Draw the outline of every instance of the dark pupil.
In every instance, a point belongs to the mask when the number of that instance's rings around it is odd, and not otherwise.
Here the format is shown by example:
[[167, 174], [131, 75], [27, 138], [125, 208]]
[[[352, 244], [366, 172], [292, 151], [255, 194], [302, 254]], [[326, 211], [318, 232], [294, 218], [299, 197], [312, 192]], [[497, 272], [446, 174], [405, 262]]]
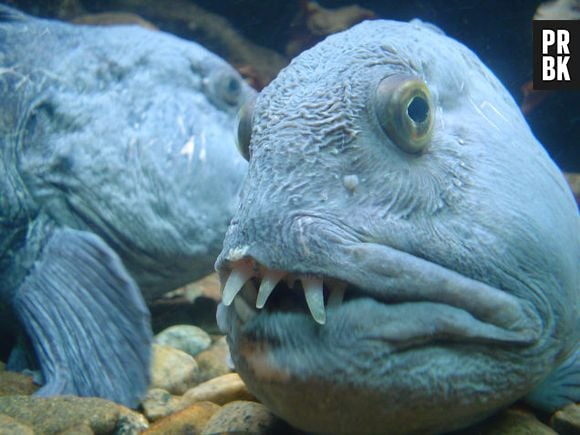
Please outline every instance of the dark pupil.
[[426, 120], [428, 116], [429, 112], [429, 107], [427, 103], [424, 98], [420, 97], [414, 97], [407, 109], [407, 113], [410, 118], [416, 123], [420, 123]]
[[229, 92], [233, 94], [234, 94], [239, 91], [240, 87], [240, 85], [238, 81], [237, 80], [232, 78], [233, 79], [230, 79], [227, 85], [228, 91]]

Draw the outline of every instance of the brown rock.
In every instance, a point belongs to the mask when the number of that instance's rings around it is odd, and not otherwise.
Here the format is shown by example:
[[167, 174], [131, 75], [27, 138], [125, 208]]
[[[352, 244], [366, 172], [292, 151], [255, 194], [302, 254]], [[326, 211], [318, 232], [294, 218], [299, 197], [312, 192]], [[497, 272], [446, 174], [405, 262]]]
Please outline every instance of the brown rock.
[[552, 416], [551, 425], [556, 432], [561, 435], [569, 435], [580, 434], [580, 404], [572, 404], [558, 411]]
[[196, 362], [193, 357], [182, 351], [171, 347], [153, 344], [153, 359], [151, 373], [152, 375], [151, 388], [163, 388], [173, 394], [182, 394], [197, 383], [197, 379], [199, 370]]
[[111, 433], [116, 427], [123, 407], [107, 400], [96, 398], [83, 398], [68, 396], [55, 397], [51, 398], [23, 396], [6, 396], [0, 398], [0, 414], [8, 415], [19, 422], [33, 428], [36, 433], [57, 433], [66, 431], [72, 428], [86, 425], [97, 434], [104, 434]]
[[209, 401], [221, 405], [237, 400], [256, 401], [254, 397], [248, 390], [246, 386], [237, 373], [230, 373], [207, 381], [189, 390], [183, 395], [183, 399], [190, 403], [194, 403], [200, 401]]
[[578, 204], [580, 204], [580, 174], [578, 173], [565, 173], [564, 175], [569, 184]]
[[33, 383], [32, 377], [21, 373], [6, 371], [0, 371], [0, 396], [23, 395], [32, 395], [39, 387]]
[[199, 280], [187, 285], [185, 288], [185, 296], [188, 300], [192, 301], [201, 296], [212, 299], [217, 302], [221, 301], [220, 283], [217, 273], [213, 273]]
[[195, 403], [180, 411], [158, 421], [149, 428], [143, 435], [171, 435], [194, 434], [200, 434], [212, 416], [221, 409], [220, 406], [210, 402], [205, 401]]
[[145, 416], [151, 421], [156, 421], [188, 406], [190, 402], [187, 402], [180, 396], [171, 395], [168, 391], [158, 388], [154, 388], [149, 390], [147, 395], [142, 402]]
[[199, 369], [198, 382], [204, 382], [210, 379], [218, 377], [229, 373], [232, 371], [229, 366], [228, 362], [230, 357], [229, 348], [225, 336], [218, 339], [211, 345], [209, 349], [199, 353], [195, 358], [198, 364]]
[[456, 435], [470, 435], [474, 434], [483, 435], [558, 435], [550, 427], [542, 423], [531, 413], [521, 409], [509, 409], [490, 419], [474, 427], [469, 428], [457, 433]]
[[4, 414], [0, 414], [0, 435], [34, 435], [33, 431], [30, 427], [19, 422], [13, 418]]
[[223, 433], [250, 433], [254, 435], [277, 433], [276, 427], [281, 421], [275, 416], [263, 405], [259, 403], [246, 401], [235, 401], [226, 405], [209, 420], [202, 433], [204, 435]]
[[112, 25], [137, 25], [152, 30], [159, 30], [156, 26], [150, 22], [133, 13], [119, 12], [107, 12], [103, 13], [100, 13], [78, 16], [71, 21], [76, 24], [93, 25], [99, 25], [103, 26]]

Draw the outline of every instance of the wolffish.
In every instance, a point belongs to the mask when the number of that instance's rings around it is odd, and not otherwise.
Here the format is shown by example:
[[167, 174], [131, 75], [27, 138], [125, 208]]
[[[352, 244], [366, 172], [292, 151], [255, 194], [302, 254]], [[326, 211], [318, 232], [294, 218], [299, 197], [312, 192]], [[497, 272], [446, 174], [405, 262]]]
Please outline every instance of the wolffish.
[[580, 371], [578, 337], [580, 234], [578, 210], [563, 176], [531, 132], [516, 104], [499, 81], [468, 48], [441, 33], [436, 27], [420, 22], [372, 21], [332, 36], [299, 56], [242, 112], [238, 133], [240, 150], [250, 162], [238, 209], [227, 232], [224, 247], [216, 264], [224, 289], [217, 319], [228, 337], [235, 365], [251, 391], [277, 414], [299, 428], [312, 433], [359, 433], [409, 434], [441, 433], [470, 425], [525, 396], [531, 403], [551, 410], [580, 399]]
[[[198, 45], [170, 35], [133, 26], [105, 27], [78, 26], [30, 17], [0, 5], [0, 244], [0, 288], [3, 327], [13, 327], [17, 320], [33, 348], [44, 382], [39, 395], [68, 394], [103, 397], [131, 406], [136, 406], [149, 381], [151, 326], [145, 301], [211, 272], [229, 222], [235, 210], [247, 163], [236, 151], [233, 128], [239, 107], [255, 93], [225, 61]], [[13, 352], [8, 365], [15, 370], [27, 366], [23, 352]]]

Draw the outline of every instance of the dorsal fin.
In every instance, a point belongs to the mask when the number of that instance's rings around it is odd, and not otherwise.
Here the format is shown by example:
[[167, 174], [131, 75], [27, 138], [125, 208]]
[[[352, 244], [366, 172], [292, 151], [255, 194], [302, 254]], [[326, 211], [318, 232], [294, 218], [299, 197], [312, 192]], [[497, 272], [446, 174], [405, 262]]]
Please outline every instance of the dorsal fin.
[[22, 21], [30, 19], [30, 17], [22, 12], [14, 8], [4, 5], [0, 4], [0, 23]]

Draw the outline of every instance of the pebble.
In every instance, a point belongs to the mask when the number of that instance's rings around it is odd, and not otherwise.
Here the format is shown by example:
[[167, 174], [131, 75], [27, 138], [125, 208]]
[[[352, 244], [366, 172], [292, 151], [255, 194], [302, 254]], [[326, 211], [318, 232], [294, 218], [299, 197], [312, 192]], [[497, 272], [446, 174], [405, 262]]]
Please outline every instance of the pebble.
[[185, 401], [181, 396], [176, 396], [163, 389], [157, 388], [153, 388], [148, 391], [146, 398], [142, 402], [144, 413], [149, 421], [156, 421], [186, 407], [190, 403]]
[[200, 434], [212, 416], [222, 408], [212, 402], [202, 401], [189, 406], [184, 409], [173, 414], [158, 421], [142, 434], [145, 435], [169, 435]]
[[114, 434], [117, 435], [138, 435], [140, 434], [149, 427], [149, 423], [143, 414], [132, 410], [123, 406], [119, 406], [119, 416]]
[[13, 418], [4, 414], [0, 414], [0, 435], [34, 435], [34, 431], [28, 426], [19, 422]]
[[156, 335], [154, 339], [154, 342], [160, 345], [169, 346], [181, 350], [189, 355], [194, 356], [210, 347], [211, 343], [211, 337], [202, 329], [193, 325], [175, 325], [165, 329]]
[[245, 401], [234, 401], [226, 405], [218, 412], [213, 415], [203, 430], [202, 435], [208, 435], [222, 433], [250, 433], [253, 435], [263, 435], [277, 433], [276, 426], [280, 424], [280, 420], [263, 405], [257, 402]]
[[197, 383], [197, 379], [199, 370], [195, 359], [190, 355], [180, 350], [171, 347], [153, 344], [153, 359], [151, 373], [152, 378], [150, 388], [161, 388], [166, 390], [173, 394], [182, 394]]
[[572, 404], [556, 412], [551, 419], [551, 425], [558, 434], [563, 435], [575, 435], [580, 434], [580, 404]]
[[[0, 414], [4, 414], [23, 424], [32, 428], [35, 433], [45, 434], [55, 434], [87, 425], [93, 432], [104, 434], [112, 433], [116, 427], [123, 407], [107, 400], [96, 398], [83, 398], [68, 396], [55, 397], [51, 398], [23, 396], [6, 396], [0, 398]], [[133, 412], [126, 409], [127, 414]]]
[[230, 373], [207, 381], [189, 390], [183, 395], [183, 399], [189, 403], [194, 403], [200, 401], [210, 401], [219, 405], [222, 405], [236, 400], [255, 401], [255, 397], [251, 394], [242, 380], [237, 373]]
[[7, 371], [0, 371], [0, 396], [21, 395], [31, 395], [39, 388], [33, 381], [31, 376], [20, 373]]
[[210, 347], [210, 348], [198, 354], [195, 358], [199, 367], [198, 381], [203, 382], [213, 378], [227, 374], [232, 371], [229, 362], [231, 360], [229, 348], [225, 336], [224, 336], [217, 339]]

